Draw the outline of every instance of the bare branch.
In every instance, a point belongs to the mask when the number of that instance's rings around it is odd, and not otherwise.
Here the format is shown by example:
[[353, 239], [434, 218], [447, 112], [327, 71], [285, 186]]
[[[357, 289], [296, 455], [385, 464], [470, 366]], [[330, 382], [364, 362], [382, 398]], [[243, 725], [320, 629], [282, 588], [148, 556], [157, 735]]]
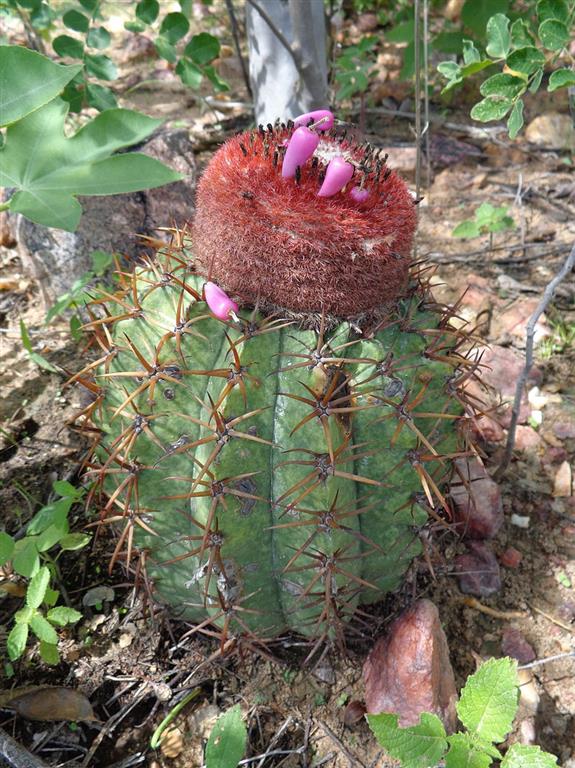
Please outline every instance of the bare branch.
[[231, 25], [232, 34], [237, 55], [239, 59], [242, 70], [244, 81], [249, 95], [253, 96], [247, 66], [241, 50], [241, 46], [238, 31], [238, 25], [233, 4], [233, 0], [225, 0], [226, 5]]
[[535, 329], [536, 324], [540, 317], [547, 308], [553, 297], [557, 287], [561, 282], [573, 269], [575, 265], [575, 243], [561, 269], [547, 285], [544, 291], [542, 298], [534, 312], [529, 319], [526, 328], [526, 342], [525, 365], [517, 382], [507, 440], [504, 456], [494, 476], [495, 481], [501, 479], [508, 467], [512, 456], [515, 440], [516, 429], [518, 422], [521, 400], [528, 376], [533, 364], [533, 356]]
[[0, 758], [11, 768], [43, 768], [47, 764], [31, 753], [23, 747], [2, 729], [0, 729]]

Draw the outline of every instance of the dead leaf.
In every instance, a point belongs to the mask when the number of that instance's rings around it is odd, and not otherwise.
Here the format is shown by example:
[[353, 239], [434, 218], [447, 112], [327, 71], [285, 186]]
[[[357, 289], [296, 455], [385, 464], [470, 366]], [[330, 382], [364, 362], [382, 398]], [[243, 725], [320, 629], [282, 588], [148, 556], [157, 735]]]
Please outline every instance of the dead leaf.
[[2, 706], [10, 709], [26, 719], [36, 721], [91, 721], [96, 720], [91, 704], [85, 695], [76, 689], [61, 687], [40, 687], [24, 692], [15, 688], [11, 693], [10, 697], [2, 702]]
[[26, 593], [27, 589], [26, 585], [20, 582], [6, 581], [2, 581], [0, 584], [0, 591], [4, 592], [12, 597], [24, 597]]
[[167, 758], [173, 759], [179, 756], [183, 750], [184, 746], [183, 732], [178, 728], [167, 729], [162, 735], [160, 749], [163, 755]]

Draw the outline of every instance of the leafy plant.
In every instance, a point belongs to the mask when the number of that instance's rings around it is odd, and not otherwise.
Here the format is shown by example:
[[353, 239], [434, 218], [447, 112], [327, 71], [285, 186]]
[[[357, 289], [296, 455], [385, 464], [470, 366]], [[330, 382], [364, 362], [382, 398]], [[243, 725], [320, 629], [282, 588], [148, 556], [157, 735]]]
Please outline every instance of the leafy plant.
[[[545, 67], [553, 67], [564, 54], [572, 38], [571, 34], [575, 4], [564, 0], [538, 0], [535, 17], [519, 16], [512, 21], [503, 11], [490, 16], [485, 27], [485, 48], [469, 39], [463, 41], [463, 62], [459, 64], [450, 60], [438, 64], [438, 70], [448, 81], [442, 92], [446, 93], [469, 77], [491, 66], [499, 66], [501, 71], [488, 77], [480, 86], [481, 100], [471, 109], [471, 117], [480, 122], [500, 120], [508, 116], [507, 127], [510, 138], [515, 138], [523, 126], [523, 96], [528, 92], [535, 93], [540, 89]], [[561, 67], [550, 73], [547, 91], [575, 85], [575, 70]]]
[[[159, 32], [154, 42], [156, 51], [160, 57], [174, 66], [176, 72], [184, 84], [194, 89], [199, 89], [205, 77], [217, 92], [229, 91], [229, 85], [220, 78], [213, 64], [220, 52], [220, 41], [211, 34], [204, 32], [194, 35], [186, 42], [182, 51], [182, 44], [189, 32], [189, 21], [184, 11], [188, 3], [180, 2], [181, 11], [173, 11], [166, 14], [159, 23]], [[142, 32], [157, 23], [160, 13], [160, 3], [156, 0], [140, 0], [135, 7], [135, 20], [125, 23], [125, 28], [134, 32]]]
[[374, 64], [374, 50], [377, 43], [377, 37], [364, 37], [355, 45], [346, 47], [338, 58], [335, 79], [340, 86], [336, 95], [336, 99], [341, 100], [348, 99], [366, 92], [368, 88]]
[[[77, 489], [67, 481], [54, 481], [53, 488], [59, 498], [40, 509], [28, 523], [24, 537], [17, 539], [5, 532], [0, 532], [0, 566], [6, 572], [12, 571], [29, 580], [26, 592], [25, 607], [15, 613], [14, 624], [7, 638], [7, 649], [10, 660], [14, 661], [24, 654], [30, 631], [40, 640], [39, 652], [43, 660], [50, 664], [58, 663], [59, 657], [57, 649], [58, 637], [56, 627], [63, 627], [76, 622], [81, 618], [81, 614], [72, 608], [56, 605], [60, 593], [51, 587], [52, 578], [59, 575], [58, 560], [62, 552], [79, 550], [89, 544], [90, 536], [83, 533], [71, 533], [68, 518], [71, 507], [82, 499], [85, 493], [84, 488]], [[59, 550], [54, 556], [53, 551], [57, 546]]]
[[[22, 215], [39, 224], [74, 231], [78, 225], [82, 210], [76, 195], [107, 195], [153, 188], [179, 179], [180, 175], [158, 161], [141, 153], [112, 154], [118, 150], [140, 142], [152, 133], [162, 122], [123, 108], [107, 110], [86, 124], [71, 137], [65, 136], [65, 122], [70, 106], [60, 98], [53, 98], [56, 83], [61, 89], [63, 80], [72, 79], [78, 71], [78, 67], [62, 67], [35, 53], [16, 46], [0, 46], [0, 83], [7, 106], [0, 117], [1, 125], [7, 125], [4, 142], [0, 149], [0, 185], [13, 191], [11, 195], [0, 207]], [[26, 61], [33, 62], [33, 69], [22, 74]]]
[[461, 222], [453, 229], [451, 236], [465, 239], [475, 238], [487, 233], [491, 235], [498, 232], [515, 227], [514, 219], [508, 215], [508, 208], [504, 206], [496, 207], [488, 203], [482, 203], [476, 210], [473, 219], [468, 219]]
[[397, 715], [384, 713], [366, 716], [369, 724], [380, 745], [393, 757], [401, 761], [402, 768], [431, 768], [444, 758], [446, 768], [487, 768], [496, 760], [501, 760], [501, 768], [551, 768], [557, 765], [557, 758], [536, 746], [512, 745], [504, 757], [495, 745], [501, 743], [511, 730], [519, 702], [519, 685], [516, 662], [509, 658], [489, 660], [467, 679], [457, 706], [459, 719], [466, 730], [448, 736], [442, 722], [436, 715], [428, 713], [421, 714], [419, 725], [400, 729]]
[[245, 753], [247, 738], [247, 732], [241, 713], [240, 705], [237, 704], [222, 714], [216, 722], [207, 743], [205, 752], [206, 768], [235, 768]]

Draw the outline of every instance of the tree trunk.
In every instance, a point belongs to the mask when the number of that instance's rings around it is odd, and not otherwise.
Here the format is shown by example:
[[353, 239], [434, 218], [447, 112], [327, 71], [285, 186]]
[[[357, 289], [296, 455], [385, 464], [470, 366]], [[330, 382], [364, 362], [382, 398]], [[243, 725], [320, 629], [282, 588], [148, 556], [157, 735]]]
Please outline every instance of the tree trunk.
[[326, 39], [326, 26], [323, 0], [247, 0], [246, 6], [250, 72], [254, 101], [256, 122], [265, 125], [279, 117], [284, 120], [294, 117], [301, 113], [328, 106]]

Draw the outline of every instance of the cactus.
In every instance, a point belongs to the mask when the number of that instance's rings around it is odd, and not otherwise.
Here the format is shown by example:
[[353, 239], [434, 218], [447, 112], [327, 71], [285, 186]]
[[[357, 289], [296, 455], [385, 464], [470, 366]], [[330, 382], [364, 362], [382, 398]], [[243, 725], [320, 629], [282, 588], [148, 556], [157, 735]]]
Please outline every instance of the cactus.
[[409, 264], [415, 222], [414, 201], [403, 182], [375, 149], [332, 128], [324, 111], [289, 124], [251, 131], [227, 141], [211, 160], [199, 185], [198, 206], [192, 232], [174, 231], [173, 242], [122, 279], [116, 294], [103, 293], [91, 306], [88, 328], [100, 356], [73, 378], [89, 387], [94, 397], [82, 416], [99, 434], [87, 472], [94, 481], [90, 498], [99, 505], [101, 525], [111, 523], [117, 537], [111, 564], [121, 558], [145, 576], [147, 589], [176, 615], [196, 623], [195, 631], [268, 638], [290, 629], [316, 640], [342, 638], [342, 627], [359, 609], [399, 586], [410, 563], [422, 551], [421, 534], [430, 519], [441, 520], [449, 513], [444, 490], [454, 459], [466, 450], [458, 424], [465, 405], [460, 383], [474, 370], [459, 349], [464, 335], [449, 326], [450, 313], [432, 301], [422, 267]]

